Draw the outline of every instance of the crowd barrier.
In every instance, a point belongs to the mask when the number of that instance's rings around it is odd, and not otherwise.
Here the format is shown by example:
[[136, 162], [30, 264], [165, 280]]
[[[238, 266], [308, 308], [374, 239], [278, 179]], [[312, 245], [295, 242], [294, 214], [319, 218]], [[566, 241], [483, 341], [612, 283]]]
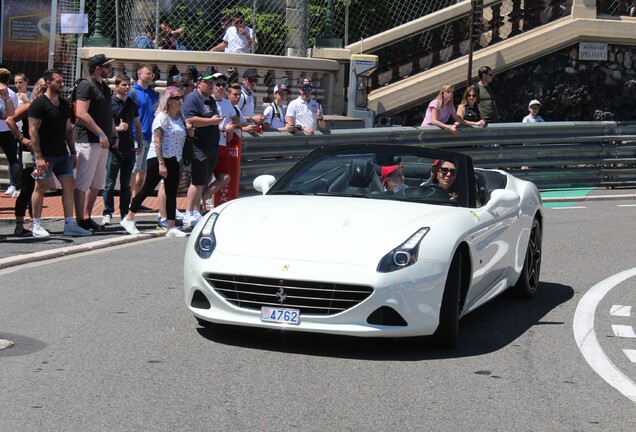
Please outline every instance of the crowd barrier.
[[240, 185], [242, 193], [250, 193], [253, 179], [262, 174], [270, 174], [278, 178], [301, 158], [314, 149], [322, 146], [357, 143], [384, 143], [388, 145], [408, 145], [451, 149], [469, 154], [472, 158], [476, 167], [503, 169], [520, 178], [534, 182], [540, 189], [557, 188], [636, 185], [636, 122], [552, 122], [528, 124], [516, 123], [493, 124], [483, 128], [460, 128], [461, 134], [454, 136], [436, 127], [392, 127], [325, 131], [314, 136], [271, 132], [256, 136], [244, 134]]
[[[278, 178], [304, 156], [316, 148], [323, 146], [358, 143], [377, 143], [389, 145], [408, 145], [451, 149], [469, 154], [472, 158], [476, 167], [503, 169], [521, 178], [534, 182], [540, 189], [607, 186], [636, 186], [636, 122], [553, 122], [526, 124], [520, 123], [493, 124], [483, 128], [460, 128], [461, 134], [454, 136], [436, 127], [385, 127], [365, 129], [346, 129], [318, 132], [314, 135], [268, 132], [258, 135], [244, 134], [240, 170], [240, 195], [254, 194], [252, 182], [260, 174], [270, 174]], [[0, 175], [4, 188], [8, 184], [6, 159], [0, 154]]]

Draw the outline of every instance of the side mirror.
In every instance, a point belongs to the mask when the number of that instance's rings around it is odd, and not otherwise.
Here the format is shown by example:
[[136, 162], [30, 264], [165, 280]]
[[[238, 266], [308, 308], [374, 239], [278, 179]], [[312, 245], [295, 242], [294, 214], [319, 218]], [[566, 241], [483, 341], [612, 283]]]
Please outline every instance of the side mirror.
[[254, 189], [260, 192], [264, 195], [269, 191], [272, 185], [276, 182], [276, 178], [271, 175], [261, 175], [254, 179], [253, 183]]
[[492, 208], [498, 207], [507, 208], [515, 208], [519, 206], [521, 198], [520, 198], [519, 194], [511, 190], [499, 189], [495, 189], [491, 194], [490, 199], [485, 207]]

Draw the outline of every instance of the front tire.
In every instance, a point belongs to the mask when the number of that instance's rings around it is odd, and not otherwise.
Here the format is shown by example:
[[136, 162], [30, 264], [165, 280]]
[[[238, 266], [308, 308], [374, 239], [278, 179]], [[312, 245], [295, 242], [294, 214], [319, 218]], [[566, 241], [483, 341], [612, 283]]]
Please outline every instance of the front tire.
[[541, 226], [538, 220], [534, 219], [531, 230], [523, 266], [519, 279], [513, 288], [513, 292], [520, 297], [525, 298], [532, 298], [536, 292], [539, 284], [541, 262], [542, 246], [542, 233]]
[[458, 336], [460, 305], [460, 296], [462, 263], [462, 253], [456, 252], [451, 263], [446, 281], [440, 312], [439, 324], [434, 336], [437, 344], [442, 348], [451, 349], [455, 348]]

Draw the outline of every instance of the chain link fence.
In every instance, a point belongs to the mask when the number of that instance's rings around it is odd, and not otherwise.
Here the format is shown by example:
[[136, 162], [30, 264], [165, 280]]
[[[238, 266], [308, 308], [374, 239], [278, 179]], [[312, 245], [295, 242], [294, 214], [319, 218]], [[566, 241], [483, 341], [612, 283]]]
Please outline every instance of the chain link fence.
[[[55, 33], [55, 45], [53, 59], [53, 68], [61, 70], [65, 81], [64, 96], [68, 96], [72, 89], [72, 85], [75, 79], [77, 70], [77, 50], [79, 38], [83, 36], [76, 34], [62, 34], [60, 31], [60, 23], [57, 21]], [[63, 14], [75, 14], [80, 12], [80, 3], [76, 0], [58, 0], [58, 11], [57, 15], [58, 19]]]
[[[97, 17], [101, 17], [101, 33], [116, 47], [134, 47], [136, 37], [145, 32], [150, 33], [154, 40], [158, 34], [160, 40], [167, 35], [161, 29], [163, 23], [176, 33], [177, 46], [183, 44], [183, 49], [206, 51], [222, 41], [224, 30], [221, 24], [222, 19], [242, 11], [247, 25], [253, 28], [257, 35], [259, 46], [256, 52], [260, 54], [285, 55], [317, 45], [340, 46], [363, 39], [434, 12], [457, 2], [457, 0], [407, 0], [393, 3], [374, 0], [172, 0], [85, 0], [85, 10], [89, 17], [89, 35], [93, 32], [98, 22]], [[178, 29], [183, 29], [182, 37]]]

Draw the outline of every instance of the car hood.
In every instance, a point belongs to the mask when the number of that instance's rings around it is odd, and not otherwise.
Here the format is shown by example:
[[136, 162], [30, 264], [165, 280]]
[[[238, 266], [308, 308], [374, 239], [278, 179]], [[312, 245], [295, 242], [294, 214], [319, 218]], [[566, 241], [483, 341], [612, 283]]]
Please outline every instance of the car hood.
[[228, 255], [262, 257], [291, 260], [303, 260], [349, 264], [377, 263], [382, 256], [401, 244], [421, 227], [429, 226], [433, 221], [460, 209], [452, 207], [374, 199], [339, 197], [293, 196], [269, 196], [268, 195], [234, 200], [221, 209], [214, 229], [217, 242], [217, 251]]

